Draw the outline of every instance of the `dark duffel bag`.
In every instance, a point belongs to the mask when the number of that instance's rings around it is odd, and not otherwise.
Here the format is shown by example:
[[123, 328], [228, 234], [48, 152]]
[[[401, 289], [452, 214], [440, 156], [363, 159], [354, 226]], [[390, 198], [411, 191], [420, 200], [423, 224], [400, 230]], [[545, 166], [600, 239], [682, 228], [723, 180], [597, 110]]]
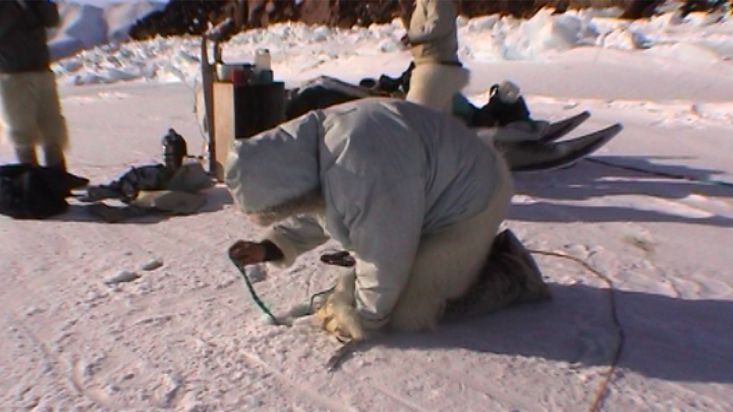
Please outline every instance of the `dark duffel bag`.
[[6, 215], [16, 219], [42, 219], [65, 212], [69, 206], [66, 198], [72, 189], [82, 187], [88, 184], [88, 179], [76, 176], [59, 169], [21, 164], [0, 165], [0, 214]]

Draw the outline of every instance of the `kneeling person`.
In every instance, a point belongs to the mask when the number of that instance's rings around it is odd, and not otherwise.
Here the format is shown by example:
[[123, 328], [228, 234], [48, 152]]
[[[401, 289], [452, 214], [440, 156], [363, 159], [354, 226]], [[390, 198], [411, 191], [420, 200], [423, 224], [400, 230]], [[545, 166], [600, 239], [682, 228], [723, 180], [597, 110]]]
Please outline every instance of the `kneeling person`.
[[309, 113], [251, 138], [235, 141], [226, 164], [226, 183], [240, 209], [261, 226], [271, 225], [261, 242], [240, 241], [232, 247], [232, 256], [242, 265], [268, 261], [285, 266], [292, 264], [297, 256], [322, 244], [332, 237], [356, 257], [353, 276], [342, 278], [320, 314], [325, 328], [340, 335], [360, 339], [367, 330], [389, 326], [398, 330], [422, 330], [434, 327], [449, 302], [462, 296], [479, 277], [500, 224], [505, 218], [512, 194], [511, 175], [503, 159], [491, 144], [485, 144], [457, 119], [406, 101], [374, 98], [360, 100]]

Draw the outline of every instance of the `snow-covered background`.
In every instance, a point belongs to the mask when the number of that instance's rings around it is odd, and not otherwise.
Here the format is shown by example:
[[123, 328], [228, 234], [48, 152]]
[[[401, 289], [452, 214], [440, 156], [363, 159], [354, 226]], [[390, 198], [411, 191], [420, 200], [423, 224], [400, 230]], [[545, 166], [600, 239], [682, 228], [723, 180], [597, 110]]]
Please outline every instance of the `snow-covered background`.
[[168, 1], [160, 0], [140, 0], [124, 2], [109, 0], [86, 0], [68, 1], [60, 0], [58, 4], [61, 17], [61, 25], [49, 32], [49, 44], [53, 58], [58, 59], [73, 55], [79, 51], [111, 43], [119, 43], [127, 40], [130, 27], [139, 19], [155, 11], [163, 9]]
[[[273, 410], [335, 410], [582, 411], [591, 409], [619, 346], [619, 331], [625, 336], [620, 359], [598, 408], [610, 411], [733, 411], [733, 275], [730, 252], [733, 242], [733, 187], [710, 181], [733, 182], [733, 21], [730, 16], [693, 14], [682, 20], [672, 13], [634, 22], [616, 20], [609, 11], [579, 11], [556, 16], [543, 12], [526, 21], [491, 16], [460, 21], [460, 56], [473, 73], [466, 95], [480, 105], [494, 82], [510, 78], [521, 86], [534, 117], [555, 120], [588, 108], [594, 115], [577, 133], [621, 121], [626, 130], [590, 159], [567, 169], [516, 175], [517, 189], [507, 224], [530, 248], [567, 254], [584, 260], [613, 282], [613, 290], [605, 280], [571, 260], [537, 255], [537, 259], [556, 297], [553, 302], [516, 308], [481, 318], [443, 326], [431, 334], [385, 336], [347, 359], [340, 370], [329, 372], [324, 367], [339, 345], [305, 319], [291, 328], [266, 324], [224, 252], [235, 239], [255, 237], [257, 232], [237, 211], [223, 186], [212, 187], [202, 214], [164, 219], [157, 216], [117, 225], [98, 223], [75, 204], [68, 213], [47, 221], [0, 220], [0, 259], [3, 279], [0, 354], [0, 410]], [[68, 56], [54, 64], [73, 144], [68, 154], [70, 170], [103, 184], [129, 165], [159, 160], [161, 135], [172, 126], [187, 138], [191, 151], [200, 153], [203, 141], [193, 111], [192, 86], [197, 75], [199, 39], [187, 37], [124, 43], [124, 33], [134, 19], [162, 6], [154, 2], [114, 4], [90, 0], [84, 5], [64, 3], [64, 26], [50, 38], [56, 56]], [[351, 81], [384, 73], [398, 75], [409, 63], [409, 54], [397, 46], [404, 30], [398, 23], [348, 30], [281, 24], [240, 34], [225, 46], [225, 60], [250, 61], [257, 47], [271, 50], [275, 77], [291, 86], [323, 74]], [[281, 314], [329, 285], [335, 275], [312, 252], [286, 271], [271, 270], [267, 279], [255, 285], [265, 301]], [[3, 144], [0, 161], [12, 162], [12, 150]], [[140, 275], [136, 280], [118, 283], [125, 271]], [[155, 261], [163, 265], [153, 270], [142, 269]]]

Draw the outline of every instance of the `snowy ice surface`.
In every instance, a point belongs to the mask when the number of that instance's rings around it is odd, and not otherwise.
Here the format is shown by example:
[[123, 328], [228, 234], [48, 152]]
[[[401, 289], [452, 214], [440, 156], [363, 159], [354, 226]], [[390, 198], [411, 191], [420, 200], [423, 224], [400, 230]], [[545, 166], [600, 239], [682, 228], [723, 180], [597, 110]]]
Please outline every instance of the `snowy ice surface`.
[[[0, 303], [0, 410], [240, 411], [244, 410], [485, 411], [586, 411], [592, 405], [620, 341], [611, 313], [611, 291], [626, 344], [601, 404], [605, 411], [733, 411], [733, 275], [730, 251], [733, 244], [733, 188], [708, 181], [733, 182], [733, 29], [730, 18], [712, 25], [706, 16], [694, 14], [681, 21], [671, 15], [630, 23], [582, 11], [557, 16], [542, 13], [528, 21], [487, 17], [460, 22], [461, 55], [473, 74], [468, 96], [481, 103], [492, 83], [509, 78], [521, 85], [535, 118], [557, 119], [586, 109], [594, 114], [576, 133], [622, 121], [625, 131], [591, 157], [567, 169], [516, 175], [516, 192], [507, 224], [530, 249], [559, 252], [582, 259], [613, 282], [613, 286], [572, 260], [538, 255], [537, 260], [555, 295], [552, 302], [515, 308], [484, 317], [443, 325], [431, 333], [385, 335], [357, 351], [332, 373], [325, 366], [340, 345], [304, 317], [290, 327], [269, 325], [249, 296], [238, 271], [230, 264], [225, 251], [235, 240], [256, 238], [260, 230], [240, 215], [223, 185], [210, 188], [201, 214], [167, 218], [153, 216], [113, 225], [97, 222], [76, 202], [67, 213], [47, 221], [18, 221], [0, 217]], [[190, 86], [197, 73], [197, 38], [181, 38], [104, 45], [60, 61], [54, 68], [61, 78], [61, 99], [70, 130], [69, 169], [98, 183], [107, 181], [128, 166], [160, 158], [160, 138], [171, 126], [186, 137], [191, 153], [203, 151]], [[271, 49], [276, 77], [293, 85], [324, 73], [351, 81], [384, 73], [399, 74], [407, 65], [410, 55], [396, 46], [403, 29], [397, 23], [347, 31], [287, 23], [238, 35], [225, 49], [228, 60], [248, 60], [258, 46]], [[310, 296], [331, 286], [335, 273], [319, 263], [318, 253], [338, 246], [330, 243], [285, 269], [271, 268], [266, 279], [254, 285], [262, 300], [278, 315], [305, 309]], [[122, 273], [134, 273], [154, 260], [166, 264], [131, 281], [104, 284]], [[0, 161], [12, 161], [12, 150], [3, 144]]]

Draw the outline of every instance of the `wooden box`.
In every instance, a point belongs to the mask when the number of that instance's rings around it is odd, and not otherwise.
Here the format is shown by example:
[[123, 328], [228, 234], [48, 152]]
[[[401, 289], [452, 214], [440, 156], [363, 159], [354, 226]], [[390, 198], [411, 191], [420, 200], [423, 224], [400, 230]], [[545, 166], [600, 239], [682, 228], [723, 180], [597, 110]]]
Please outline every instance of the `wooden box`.
[[248, 138], [256, 134], [274, 127], [283, 122], [285, 117], [285, 94], [284, 83], [278, 82], [239, 85], [225, 82], [213, 82], [213, 140], [209, 146], [210, 172], [218, 181], [223, 181], [224, 175], [224, 166], [230, 147], [235, 139]]

